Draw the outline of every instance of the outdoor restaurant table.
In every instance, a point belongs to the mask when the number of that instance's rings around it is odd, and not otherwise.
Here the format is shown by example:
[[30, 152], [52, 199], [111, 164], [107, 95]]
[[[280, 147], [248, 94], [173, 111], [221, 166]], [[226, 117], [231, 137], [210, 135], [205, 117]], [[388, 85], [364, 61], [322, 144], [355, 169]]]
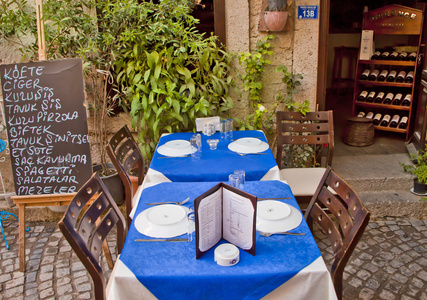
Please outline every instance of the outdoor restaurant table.
[[[240, 262], [232, 267], [221, 267], [214, 262], [214, 247], [196, 261], [195, 239], [190, 242], [135, 242], [135, 239], [151, 239], [137, 231], [134, 218], [128, 232], [124, 247], [116, 263], [108, 283], [108, 300], [124, 299], [259, 299], [267, 295], [266, 299], [337, 299], [330, 275], [308, 226], [303, 217], [300, 225], [291, 231], [296, 232], [306, 232], [304, 236], [278, 235], [264, 237], [256, 232], [256, 256], [240, 250]], [[191, 208], [195, 198], [214, 186], [218, 182], [200, 182], [196, 183], [182, 182], [163, 182], [142, 190], [135, 216], [150, 207], [146, 203], [162, 201], [178, 201], [190, 196], [190, 201], [183, 205]], [[285, 182], [275, 181], [266, 181], [246, 182], [243, 190], [260, 198], [290, 197], [288, 199], [278, 200], [293, 206], [301, 213], [289, 187]], [[187, 233], [179, 237], [187, 238]]]
[[[270, 180], [280, 180], [280, 172], [271, 149], [265, 151], [266, 155], [249, 154], [241, 157], [239, 154], [228, 149], [228, 144], [234, 141], [221, 139], [221, 134], [218, 132], [211, 136], [201, 134], [202, 140], [202, 156], [199, 160], [191, 157], [185, 157], [165, 158], [157, 152], [157, 148], [167, 142], [174, 140], [189, 140], [194, 133], [190, 132], [180, 133], [166, 134], [161, 137], [154, 154], [145, 178], [145, 182], [163, 182], [167, 181], [178, 182], [228, 181], [228, 175], [233, 173], [237, 169], [241, 169], [245, 171], [247, 181]], [[267, 142], [265, 135], [262, 131], [254, 130], [246, 131], [233, 131], [233, 139], [237, 139], [247, 137], [256, 137], [261, 139], [262, 141]], [[216, 150], [210, 150], [207, 141], [209, 139], [220, 139]]]

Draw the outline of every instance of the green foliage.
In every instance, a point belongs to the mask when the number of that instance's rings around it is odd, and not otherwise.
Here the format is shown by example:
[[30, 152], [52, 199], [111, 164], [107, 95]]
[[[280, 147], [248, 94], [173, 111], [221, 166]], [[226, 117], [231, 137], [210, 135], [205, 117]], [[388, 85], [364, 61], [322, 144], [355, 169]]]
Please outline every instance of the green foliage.
[[275, 35], [268, 35], [261, 40], [257, 42], [256, 49], [253, 53], [245, 52], [247, 53], [240, 53], [238, 54], [240, 66], [241, 64], [244, 68], [245, 72], [240, 76], [242, 80], [244, 89], [245, 91], [249, 91], [249, 99], [254, 110], [258, 106], [256, 105], [263, 102], [260, 98], [260, 94], [263, 87], [262, 76], [265, 70], [265, 65], [272, 63], [264, 57], [267, 55], [271, 55], [274, 53], [270, 50], [272, 46], [269, 40], [273, 39]]
[[[94, 103], [95, 110], [101, 108], [102, 113], [107, 114], [111, 107], [111, 103], [117, 103], [132, 115], [132, 126], [140, 132], [140, 145], [146, 158], [150, 158], [161, 134], [165, 132], [193, 130], [195, 118], [214, 115], [228, 115], [233, 103], [227, 92], [234, 82], [230, 74], [230, 56], [219, 45], [218, 39], [213, 36], [206, 38], [195, 30], [196, 20], [190, 14], [193, 1], [185, 0], [162, 0], [157, 5], [150, 1], [122, 0], [115, 1], [99, 0], [65, 0], [61, 1], [44, 0], [44, 11], [47, 58], [51, 59], [71, 57], [82, 57], [84, 61], [86, 79], [93, 88], [99, 91], [91, 93], [102, 98], [101, 103]], [[37, 30], [34, 10], [23, 0], [7, 1], [1, 0], [1, 30], [0, 36], [13, 41], [12, 36], [21, 37], [28, 34], [37, 35]], [[19, 39], [21, 50], [26, 54], [28, 59], [37, 59], [37, 42], [26, 44]], [[116, 92], [113, 100], [106, 91], [102, 79], [111, 72]], [[109, 106], [102, 105], [108, 100]]]
[[161, 134], [167, 132], [190, 131], [194, 129], [194, 118], [216, 115], [228, 115], [228, 111], [233, 107], [233, 100], [228, 96], [229, 89], [233, 84], [233, 79], [230, 75], [230, 55], [223, 51], [219, 44], [217, 37], [213, 36], [206, 38], [195, 30], [196, 20], [190, 14], [190, 7], [183, 1], [163, 0], [149, 16], [149, 21], [139, 31], [126, 36], [122, 36], [122, 43], [129, 46], [121, 48], [114, 62], [114, 70], [117, 75], [117, 80], [126, 98], [132, 121], [133, 126], [139, 128], [141, 141], [144, 141], [142, 150], [147, 156], [154, 149]]
[[410, 154], [411, 160], [415, 161], [415, 164], [408, 164], [400, 163], [404, 170], [404, 172], [408, 172], [413, 174], [417, 179], [420, 183], [427, 184], [427, 148], [423, 151], [418, 150], [416, 155], [412, 154]]

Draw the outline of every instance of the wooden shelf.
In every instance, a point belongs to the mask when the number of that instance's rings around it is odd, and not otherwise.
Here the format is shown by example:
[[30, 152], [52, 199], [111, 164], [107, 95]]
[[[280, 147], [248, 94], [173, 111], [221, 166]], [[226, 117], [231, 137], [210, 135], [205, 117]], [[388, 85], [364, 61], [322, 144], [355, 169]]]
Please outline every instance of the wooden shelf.
[[403, 106], [384, 104], [375, 103], [367, 102], [357, 101], [356, 100], [355, 105], [366, 107], [376, 108], [389, 109], [404, 111], [410, 111], [411, 108], [408, 106]]
[[414, 67], [416, 63], [415, 61], [401, 61], [383, 60], [360, 60], [359, 63], [363, 64], [376, 65], [380, 65], [399, 66], [403, 66]]
[[377, 130], [387, 131], [391, 132], [404, 133], [404, 134], [408, 132], [408, 130], [406, 129], [394, 128], [382, 126], [380, 126], [378, 125], [373, 127]]
[[414, 83], [401, 83], [395, 82], [377, 81], [359, 80], [359, 84], [361, 85], [368, 86], [376, 86], [381, 87], [379, 86], [388, 87], [401, 87], [412, 88], [413, 84]]

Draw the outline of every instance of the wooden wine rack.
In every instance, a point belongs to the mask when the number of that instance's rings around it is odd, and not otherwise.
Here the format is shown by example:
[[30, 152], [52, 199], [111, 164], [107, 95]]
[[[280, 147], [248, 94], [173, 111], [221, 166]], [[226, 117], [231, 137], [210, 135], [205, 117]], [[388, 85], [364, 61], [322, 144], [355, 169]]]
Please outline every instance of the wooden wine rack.
[[[386, 127], [384, 126], [375, 126], [376, 130], [388, 131], [406, 135], [406, 141], [410, 138], [412, 132], [416, 105], [416, 87], [419, 76], [421, 61], [421, 51], [423, 20], [424, 11], [399, 5], [390, 5], [364, 13], [363, 20], [362, 30], [372, 30], [374, 33], [374, 37], [377, 49], [384, 48], [391, 48], [397, 45], [387, 43], [393, 43], [393, 36], [397, 36], [400, 42], [406, 35], [407, 41], [407, 46], [414, 46], [418, 49], [416, 61], [382, 60], [357, 60], [356, 76], [353, 99], [353, 116], [356, 116], [360, 111], [378, 113], [391, 115], [398, 114], [402, 117], [407, 115], [408, 121], [406, 129]], [[383, 69], [412, 71], [414, 72], [414, 81], [411, 83], [406, 83], [360, 80], [360, 76], [365, 69], [370, 69], [371, 71], [375, 69], [383, 70]], [[388, 104], [370, 103], [358, 101], [358, 96], [363, 90], [380, 92], [381, 90], [386, 94], [390, 92], [403, 94], [402, 100], [407, 94], [411, 94], [411, 102], [410, 106], [405, 106]], [[383, 38], [385, 41], [384, 47], [379, 45]]]

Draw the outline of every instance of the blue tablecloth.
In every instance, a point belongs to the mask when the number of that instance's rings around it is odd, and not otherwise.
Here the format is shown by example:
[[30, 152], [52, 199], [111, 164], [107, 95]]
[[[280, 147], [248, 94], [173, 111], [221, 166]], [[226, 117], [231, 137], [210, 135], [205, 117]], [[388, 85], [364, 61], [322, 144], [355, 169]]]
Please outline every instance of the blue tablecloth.
[[[256, 240], [256, 255], [253, 256], [240, 249], [240, 261], [237, 265], [230, 267], [221, 267], [214, 262], [214, 248], [210, 250], [200, 259], [196, 261], [195, 242], [135, 242], [135, 238], [148, 238], [136, 230], [132, 221], [120, 259], [131, 271], [141, 283], [159, 299], [259, 299], [278, 287], [314, 261], [321, 255], [304, 219], [301, 224], [292, 231], [299, 232], [307, 232], [306, 236], [279, 235], [268, 237], [263, 237], [257, 233]], [[180, 200], [190, 196], [190, 201], [184, 205], [192, 207], [195, 198], [216, 184], [217, 182], [182, 183], [165, 182], [143, 190], [136, 212], [136, 216], [148, 207], [145, 202]], [[288, 185], [279, 181], [246, 182], [244, 190], [260, 198], [275, 197], [291, 197], [291, 199], [279, 200], [289, 204], [299, 209]]]
[[[161, 155], [156, 151], [151, 161], [150, 169], [160, 172], [172, 182], [183, 182], [224, 181], [228, 181], [228, 175], [233, 173], [237, 169], [245, 170], [246, 176], [246, 180], [251, 181], [261, 180], [264, 175], [272, 168], [278, 166], [270, 149], [266, 150], [267, 155], [252, 155], [240, 156], [236, 153], [228, 149], [228, 144], [233, 141], [221, 140], [219, 131], [212, 136], [208, 137], [202, 134], [202, 159], [194, 159], [190, 157], [181, 157], [160, 159]], [[189, 140], [194, 133], [175, 133], [162, 136], [157, 147], [162, 145], [169, 141], [178, 139]], [[233, 132], [233, 139], [248, 137], [259, 137], [262, 141], [267, 142], [264, 134], [260, 131], [251, 130], [253, 131], [237, 131]], [[210, 150], [206, 140], [215, 138], [220, 139], [217, 150]], [[150, 170], [147, 175], [150, 176]]]

